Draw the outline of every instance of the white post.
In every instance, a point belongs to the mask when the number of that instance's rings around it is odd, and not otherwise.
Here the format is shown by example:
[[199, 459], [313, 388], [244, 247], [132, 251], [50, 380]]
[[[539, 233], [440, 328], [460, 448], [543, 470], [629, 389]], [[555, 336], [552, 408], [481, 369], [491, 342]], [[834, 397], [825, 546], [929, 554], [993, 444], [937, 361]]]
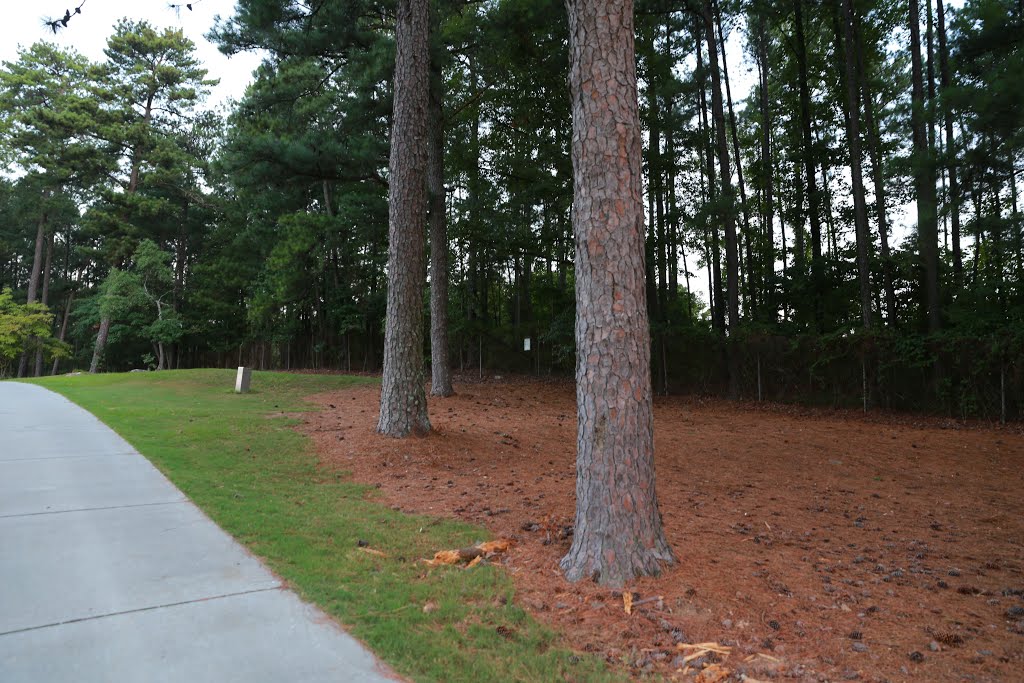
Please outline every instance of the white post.
[[235, 393], [249, 393], [252, 374], [252, 369], [248, 367], [239, 366], [236, 374]]

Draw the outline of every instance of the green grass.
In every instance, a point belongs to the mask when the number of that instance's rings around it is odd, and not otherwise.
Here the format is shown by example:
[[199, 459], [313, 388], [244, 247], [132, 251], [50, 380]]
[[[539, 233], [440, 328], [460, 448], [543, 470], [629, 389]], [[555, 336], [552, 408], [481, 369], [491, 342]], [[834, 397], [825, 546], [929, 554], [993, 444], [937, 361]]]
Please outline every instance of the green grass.
[[[295, 420], [268, 416], [279, 411], [295, 412], [317, 409], [302, 397], [369, 381], [347, 377], [254, 372], [252, 394], [233, 394], [233, 370], [191, 370], [170, 372], [69, 376], [34, 380], [91, 411], [145, 455], [216, 522], [263, 559], [300, 594], [334, 616], [397, 671], [419, 681], [601, 681], [621, 678], [593, 657], [577, 656], [560, 646], [556, 634], [538, 624], [513, 602], [513, 584], [501, 567], [428, 569], [415, 561], [439, 550], [467, 545], [488, 538], [486, 530], [453, 521], [397, 513], [381, 503], [373, 488], [354, 483], [346, 474], [318, 467], [308, 439], [289, 427]], [[381, 559], [356, 548], [360, 538], [388, 554]], [[421, 607], [431, 600], [439, 609], [425, 613]]]

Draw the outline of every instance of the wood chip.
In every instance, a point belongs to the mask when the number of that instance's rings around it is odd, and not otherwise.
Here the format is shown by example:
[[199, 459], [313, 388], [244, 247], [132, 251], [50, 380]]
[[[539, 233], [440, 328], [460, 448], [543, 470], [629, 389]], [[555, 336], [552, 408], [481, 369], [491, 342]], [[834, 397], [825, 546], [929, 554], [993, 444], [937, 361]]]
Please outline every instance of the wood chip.
[[681, 643], [677, 644], [677, 649], [682, 650], [686, 650], [690, 649], [699, 651], [703, 653], [713, 652], [727, 657], [731, 652], [731, 647], [718, 644], [714, 642], [706, 642], [704, 643]]
[[725, 680], [730, 677], [732, 672], [728, 669], [719, 664], [712, 664], [701, 671], [695, 678], [695, 683], [718, 683]]

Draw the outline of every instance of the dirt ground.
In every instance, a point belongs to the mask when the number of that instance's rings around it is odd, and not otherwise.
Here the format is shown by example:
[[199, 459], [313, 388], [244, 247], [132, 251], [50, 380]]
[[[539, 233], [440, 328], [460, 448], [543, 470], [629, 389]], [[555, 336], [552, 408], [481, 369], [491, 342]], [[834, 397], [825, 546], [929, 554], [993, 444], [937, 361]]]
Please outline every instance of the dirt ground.
[[[502, 378], [486, 382], [457, 383], [455, 397], [429, 400], [434, 433], [423, 439], [395, 440], [374, 434], [380, 388], [366, 386], [314, 398], [328, 409], [305, 418], [324, 465], [353, 472], [356, 479], [379, 487], [394, 508], [472, 521], [518, 543], [503, 560], [515, 580], [520, 603], [538, 619], [563, 632], [572, 648], [598, 653], [640, 675], [648, 672], [682, 680], [1024, 681], [1024, 439], [1020, 428], [969, 427], [936, 419], [870, 415], [680, 398], [655, 399], [656, 465], [659, 499], [668, 538], [680, 561], [658, 577], [634, 583], [632, 615], [626, 615], [622, 594], [585, 581], [572, 585], [562, 578], [557, 564], [570, 545], [574, 510], [575, 404], [572, 383]], [[687, 644], [709, 642], [727, 646], [729, 654], [703, 653]]]

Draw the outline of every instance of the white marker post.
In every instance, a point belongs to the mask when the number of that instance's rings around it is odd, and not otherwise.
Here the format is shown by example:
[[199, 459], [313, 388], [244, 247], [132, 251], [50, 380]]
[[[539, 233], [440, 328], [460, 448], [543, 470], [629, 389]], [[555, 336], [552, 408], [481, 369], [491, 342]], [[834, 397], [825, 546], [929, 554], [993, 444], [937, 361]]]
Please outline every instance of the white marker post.
[[244, 366], [240, 366], [237, 371], [235, 387], [235, 393], [249, 393], [252, 374], [252, 369]]

